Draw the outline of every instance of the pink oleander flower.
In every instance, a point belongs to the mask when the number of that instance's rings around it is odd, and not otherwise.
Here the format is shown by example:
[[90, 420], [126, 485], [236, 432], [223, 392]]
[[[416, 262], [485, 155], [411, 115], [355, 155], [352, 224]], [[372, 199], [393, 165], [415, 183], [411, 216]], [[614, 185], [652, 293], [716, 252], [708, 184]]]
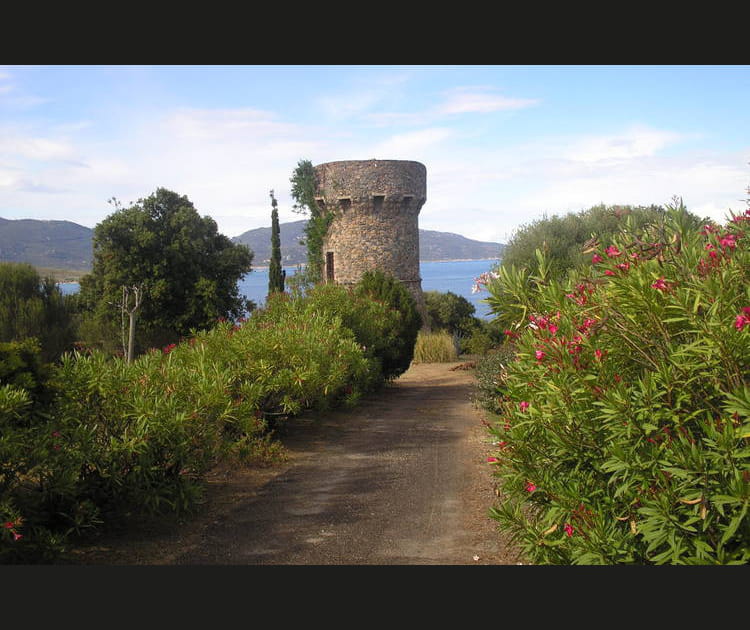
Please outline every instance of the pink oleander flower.
[[614, 271], [608, 269], [604, 271], [604, 274], [608, 276], [614, 276], [616, 275]]
[[735, 320], [735, 328], [738, 330], [742, 330], [746, 325], [750, 324], [750, 317], [743, 314], [738, 314]]
[[550, 324], [548, 328], [548, 329], [552, 335], [555, 335], [558, 329], [558, 327], [554, 324]]
[[624, 271], [625, 271], [629, 270], [630, 266], [630, 263], [628, 262], [622, 262], [624, 263], [617, 264], [616, 267]]
[[487, 457], [487, 462], [490, 463], [496, 463], [499, 461], [498, 458], [494, 457]]
[[24, 537], [22, 536], [24, 535], [20, 534], [16, 533], [18, 532], [13, 532], [13, 537], [14, 541], [17, 541]]
[[736, 247], [736, 241], [737, 237], [733, 234], [728, 234], [720, 239], [720, 245], [725, 248], [727, 247], [731, 249]]
[[567, 536], [570, 537], [573, 535], [574, 529], [569, 523], [565, 523], [564, 528], [563, 528]]
[[600, 361], [601, 361], [603, 354], [602, 350], [600, 349], [596, 349], [594, 353], [597, 360]]
[[540, 350], [537, 350], [535, 353], [536, 360], [540, 362], [543, 360], [546, 355], [546, 353]]
[[533, 492], [537, 489], [536, 485], [529, 481], [526, 482], [525, 490], [528, 492]]
[[652, 282], [651, 287], [657, 290], [663, 290], [661, 291], [668, 289], [668, 286], [666, 282], [665, 283], [665, 278], [662, 276], [653, 283]]
[[607, 247], [605, 251], [608, 256], [611, 257], [616, 257], [621, 255], [621, 254], [620, 250], [616, 247], [612, 245], [612, 246]]
[[594, 254], [592, 258], [592, 264], [597, 264], [603, 261], [604, 260], [603, 257], [598, 254]]
[[10, 522], [5, 522], [3, 526], [7, 529], [11, 529], [14, 527], [14, 523], [9, 521]]
[[521, 412], [525, 412], [528, 408], [530, 404], [529, 402], [523, 401], [519, 403], [519, 408]]
[[163, 348], [163, 353], [165, 354], [169, 354], [172, 350], [176, 348], [176, 344], [172, 343]]

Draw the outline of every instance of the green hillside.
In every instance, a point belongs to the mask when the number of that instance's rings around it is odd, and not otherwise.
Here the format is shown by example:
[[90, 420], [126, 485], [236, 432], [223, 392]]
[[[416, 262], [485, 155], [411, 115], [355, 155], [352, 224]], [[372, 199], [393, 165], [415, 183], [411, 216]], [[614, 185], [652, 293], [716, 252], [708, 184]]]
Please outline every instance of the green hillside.
[[[63, 275], [69, 276], [73, 272], [85, 272], [91, 270], [93, 230], [69, 221], [39, 220], [28, 219], [12, 220], [0, 218], [0, 262], [25, 262], [46, 270], [64, 270]], [[475, 241], [457, 234], [428, 230], [420, 230], [420, 261], [479, 259], [495, 259], [501, 256], [503, 245], [499, 243]], [[300, 243], [304, 236], [305, 220], [281, 223], [280, 229], [282, 264], [287, 265], [303, 264], [306, 260], [306, 247]], [[254, 264], [259, 267], [267, 265], [270, 258], [271, 229], [264, 227], [247, 231], [232, 240], [249, 246], [254, 253]]]
[[11, 220], [0, 218], [0, 262], [26, 262], [38, 267], [86, 271], [92, 267], [92, 229], [67, 221], [22, 219], [18, 220]]

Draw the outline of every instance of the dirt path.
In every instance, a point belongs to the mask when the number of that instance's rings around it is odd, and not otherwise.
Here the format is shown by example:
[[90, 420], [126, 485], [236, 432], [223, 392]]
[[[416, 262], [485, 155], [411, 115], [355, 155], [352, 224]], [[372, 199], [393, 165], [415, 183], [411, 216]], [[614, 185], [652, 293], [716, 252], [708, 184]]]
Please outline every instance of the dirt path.
[[366, 398], [357, 408], [291, 420], [283, 442], [289, 453], [289, 461], [271, 468], [233, 471], [210, 479], [206, 502], [198, 515], [181, 524], [174, 523], [162, 531], [133, 532], [79, 552], [76, 561], [88, 564], [155, 564], [170, 565], [241, 564], [359, 565], [366, 564], [518, 564], [522, 558], [503, 540], [487, 511], [495, 499], [491, 468], [485, 460], [492, 449], [479, 412], [469, 402], [475, 372], [452, 368], [460, 364], [416, 364], [383, 391]]

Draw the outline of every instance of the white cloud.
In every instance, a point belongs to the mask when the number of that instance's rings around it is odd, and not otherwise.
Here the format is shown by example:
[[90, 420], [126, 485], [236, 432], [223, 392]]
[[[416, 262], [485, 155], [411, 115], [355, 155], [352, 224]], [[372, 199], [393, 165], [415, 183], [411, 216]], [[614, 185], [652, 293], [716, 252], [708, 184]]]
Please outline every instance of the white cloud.
[[372, 157], [378, 159], [397, 159], [420, 160], [427, 151], [432, 149], [453, 135], [452, 129], [436, 127], [395, 135], [377, 144], [367, 151], [368, 155], [365, 159]]
[[497, 93], [493, 90], [486, 88], [474, 88], [464, 87], [448, 91], [446, 100], [435, 108], [435, 115], [471, 113], [485, 113], [520, 109], [539, 104], [539, 99], [510, 98]]
[[449, 117], [454, 117], [461, 114], [484, 114], [494, 112], [516, 110], [534, 106], [540, 103], [540, 99], [516, 98], [508, 97], [498, 93], [495, 89], [486, 87], [460, 87], [443, 93], [443, 101], [423, 111], [411, 112], [377, 112], [368, 114], [365, 119], [378, 126], [431, 124]]
[[338, 122], [362, 115], [366, 115], [368, 111], [382, 104], [399, 100], [401, 93], [399, 87], [407, 82], [410, 75], [406, 73], [384, 74], [377, 76], [370, 76], [366, 79], [357, 80], [354, 85], [345, 91], [339, 91], [314, 98], [312, 101], [324, 117]]
[[621, 133], [586, 137], [577, 141], [563, 154], [563, 158], [577, 162], [593, 163], [614, 160], [629, 160], [652, 156], [668, 146], [682, 139], [682, 135], [672, 132], [653, 129], [641, 126], [635, 126]]

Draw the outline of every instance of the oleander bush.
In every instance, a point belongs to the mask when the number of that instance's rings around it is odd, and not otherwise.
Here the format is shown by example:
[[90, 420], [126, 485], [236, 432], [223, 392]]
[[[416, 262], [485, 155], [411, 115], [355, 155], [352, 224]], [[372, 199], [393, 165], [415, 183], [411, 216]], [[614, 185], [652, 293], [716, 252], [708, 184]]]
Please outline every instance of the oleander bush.
[[[224, 321], [177, 344], [146, 353], [131, 363], [95, 351], [65, 355], [54, 372], [54, 396], [44, 398], [46, 377], [25, 346], [0, 351], [0, 367], [13, 364], [0, 384], [0, 558], [6, 562], [51, 561], [61, 552], [70, 536], [86, 534], [86, 530], [132, 519], [191, 510], [200, 499], [206, 472], [222, 458], [252, 459], [275, 455], [279, 449], [273, 435], [285, 418], [308, 409], [355, 403], [363, 390], [381, 381], [380, 363], [366, 352], [338, 315], [311, 302], [292, 300], [282, 294], [275, 296], [270, 307], [253, 314], [248, 320], [235, 323]], [[44, 407], [34, 407], [35, 399], [44, 400]]]
[[502, 488], [503, 500], [491, 509], [494, 517], [522, 546], [531, 562], [542, 564], [744, 564], [750, 561], [750, 390], [750, 210], [718, 226], [711, 224], [697, 229], [681, 202], [668, 207], [663, 218], [637, 228], [627, 224], [607, 248], [594, 246], [588, 271], [559, 280], [545, 270], [545, 256], [539, 251], [537, 268], [520, 270], [512, 266], [487, 283], [494, 312], [503, 320], [518, 354], [497, 373], [495, 393], [499, 418], [490, 425], [498, 452], [490, 459]]

